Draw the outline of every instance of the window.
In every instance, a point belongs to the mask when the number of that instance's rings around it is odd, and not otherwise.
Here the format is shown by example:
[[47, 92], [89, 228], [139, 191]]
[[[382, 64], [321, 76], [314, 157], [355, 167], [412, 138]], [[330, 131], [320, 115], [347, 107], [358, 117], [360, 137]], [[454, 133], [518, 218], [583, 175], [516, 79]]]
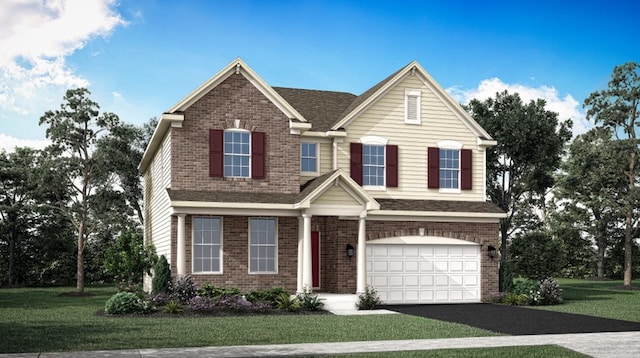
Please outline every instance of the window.
[[318, 147], [317, 143], [309, 143], [301, 142], [301, 173], [315, 174], [314, 175], [318, 173]]
[[405, 89], [405, 124], [421, 124], [420, 112], [421, 92], [420, 90], [412, 89]]
[[385, 187], [385, 145], [365, 145], [363, 147], [363, 186], [376, 186]]
[[249, 229], [249, 273], [276, 273], [276, 244], [277, 240], [276, 227], [276, 218], [250, 218]]
[[439, 187], [442, 189], [459, 189], [459, 177], [460, 167], [459, 150], [455, 149], [440, 149], [439, 154]]
[[249, 177], [250, 171], [250, 161], [251, 157], [250, 146], [250, 132], [244, 131], [224, 131], [224, 177]]
[[193, 273], [222, 273], [222, 249], [221, 226], [221, 218], [213, 217], [193, 217]]

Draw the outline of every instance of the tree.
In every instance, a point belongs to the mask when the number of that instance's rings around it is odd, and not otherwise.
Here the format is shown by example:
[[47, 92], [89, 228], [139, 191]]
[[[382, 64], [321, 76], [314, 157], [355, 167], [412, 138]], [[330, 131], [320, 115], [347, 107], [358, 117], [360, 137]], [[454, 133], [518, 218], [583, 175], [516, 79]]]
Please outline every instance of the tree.
[[109, 196], [113, 189], [112, 183], [106, 183], [100, 180], [107, 176], [107, 156], [95, 153], [97, 144], [101, 137], [119, 124], [119, 119], [115, 114], [106, 112], [100, 115], [98, 104], [87, 97], [90, 93], [86, 88], [67, 90], [64, 101], [59, 110], [46, 112], [40, 119], [40, 124], [48, 124], [46, 135], [52, 142], [51, 150], [58, 155], [55, 161], [58, 171], [64, 174], [64, 184], [72, 194], [68, 204], [59, 206], [60, 211], [74, 226], [77, 237], [77, 293], [84, 293], [85, 279], [85, 246], [88, 238], [94, 231], [97, 221], [97, 213], [100, 203], [99, 197]]
[[516, 216], [524, 217], [534, 204], [544, 200], [547, 190], [555, 184], [553, 174], [559, 167], [564, 147], [571, 137], [570, 129], [572, 125], [570, 120], [559, 122], [557, 113], [545, 110], [545, 101], [541, 99], [524, 104], [517, 93], [511, 94], [506, 91], [484, 101], [472, 100], [466, 108], [477, 122], [487, 130], [499, 144], [487, 150], [487, 192], [490, 199], [508, 214], [500, 223], [501, 241], [501, 265], [507, 259], [509, 235], [522, 227], [514, 225]]
[[632, 255], [633, 239], [638, 229], [638, 208], [640, 201], [638, 158], [640, 143], [638, 136], [640, 129], [640, 65], [634, 61], [615, 67], [607, 89], [594, 92], [584, 101], [584, 106], [587, 110], [587, 118], [611, 130], [619, 140], [627, 159], [625, 177], [627, 184], [627, 188], [622, 204], [624, 208], [625, 220], [624, 251], [625, 258], [624, 271], [624, 286], [631, 287], [632, 273]]
[[527, 278], [540, 280], [549, 277], [556, 276], [564, 266], [566, 262], [566, 252], [562, 241], [554, 238], [547, 232], [538, 231], [516, 236], [512, 241], [510, 251], [510, 257], [513, 264], [514, 273]]
[[129, 230], [120, 234], [116, 240], [107, 250], [105, 257], [104, 265], [107, 272], [116, 277], [120, 287], [127, 287], [140, 286], [140, 291], [144, 274], [150, 275], [156, 260], [155, 251], [151, 246], [145, 246], [143, 242], [143, 237], [141, 233]]
[[556, 219], [567, 223], [578, 230], [582, 234], [593, 240], [597, 248], [596, 261], [596, 274], [598, 278], [604, 278], [605, 269], [604, 267], [606, 250], [613, 244], [611, 239], [618, 225], [621, 209], [620, 204], [625, 187], [624, 172], [625, 159], [624, 152], [619, 149], [619, 142], [612, 140], [612, 134], [609, 129], [602, 127], [597, 127], [575, 138], [569, 148], [569, 155], [562, 165], [555, 194], [561, 214], [556, 215]]

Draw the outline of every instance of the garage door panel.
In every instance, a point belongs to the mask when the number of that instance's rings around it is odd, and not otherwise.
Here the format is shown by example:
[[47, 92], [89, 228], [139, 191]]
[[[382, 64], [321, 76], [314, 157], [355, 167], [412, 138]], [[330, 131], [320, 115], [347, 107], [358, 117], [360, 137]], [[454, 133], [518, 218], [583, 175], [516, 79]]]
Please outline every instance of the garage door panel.
[[435, 303], [458, 302], [480, 302], [480, 245], [381, 244], [367, 245], [367, 282], [376, 288], [383, 302], [392, 304], [401, 303]]

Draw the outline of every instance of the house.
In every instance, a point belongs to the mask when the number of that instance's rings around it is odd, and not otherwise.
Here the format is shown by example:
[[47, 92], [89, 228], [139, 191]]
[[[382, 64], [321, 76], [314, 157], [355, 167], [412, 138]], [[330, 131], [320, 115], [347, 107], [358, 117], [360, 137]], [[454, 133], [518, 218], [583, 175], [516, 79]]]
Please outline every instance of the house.
[[281, 286], [292, 293], [311, 286], [315, 291], [358, 294], [371, 284], [386, 303], [481, 302], [498, 290], [498, 259], [492, 256], [498, 241], [499, 222], [506, 214], [486, 200], [485, 171], [485, 149], [497, 143], [455, 102], [417, 62], [411, 62], [357, 97], [351, 93], [271, 87], [241, 59], [236, 59], [163, 114], [138, 169], [144, 174], [145, 240], [169, 260], [174, 275], [191, 274], [197, 284], [209, 282], [217, 286], [237, 287], [246, 291]]

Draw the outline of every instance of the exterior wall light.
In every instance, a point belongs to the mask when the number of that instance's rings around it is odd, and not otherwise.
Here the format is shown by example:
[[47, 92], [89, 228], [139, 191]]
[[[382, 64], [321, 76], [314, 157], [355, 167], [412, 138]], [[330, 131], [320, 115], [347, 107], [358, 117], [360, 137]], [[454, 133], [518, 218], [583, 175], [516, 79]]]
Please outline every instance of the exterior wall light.
[[349, 259], [354, 256], [354, 252], [355, 252], [354, 248], [351, 244], [347, 244], [346, 249], [346, 256], [350, 258]]
[[488, 257], [493, 258], [496, 256], [497, 252], [496, 248], [493, 246], [489, 245], [487, 248]]

